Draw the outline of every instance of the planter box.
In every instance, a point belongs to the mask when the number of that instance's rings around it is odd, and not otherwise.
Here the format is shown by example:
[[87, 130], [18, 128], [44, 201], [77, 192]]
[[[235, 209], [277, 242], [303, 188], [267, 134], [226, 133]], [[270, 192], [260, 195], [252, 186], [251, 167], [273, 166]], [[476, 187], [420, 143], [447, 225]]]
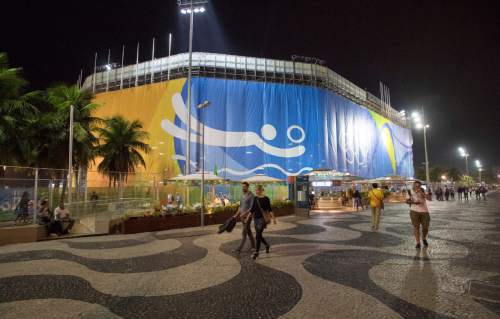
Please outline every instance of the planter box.
[[[174, 229], [200, 226], [200, 214], [187, 214], [183, 215], [165, 216], [132, 217], [122, 222], [120, 226], [117, 225], [113, 228], [114, 232], [119, 228], [121, 234], [131, 234], [145, 232], [153, 232]], [[206, 225], [222, 224], [229, 218], [235, 214], [235, 211], [227, 211], [223, 212], [219, 212], [210, 214], [205, 214], [204, 220]], [[294, 212], [293, 208], [274, 208], [273, 211], [276, 216], [281, 216], [290, 215]]]

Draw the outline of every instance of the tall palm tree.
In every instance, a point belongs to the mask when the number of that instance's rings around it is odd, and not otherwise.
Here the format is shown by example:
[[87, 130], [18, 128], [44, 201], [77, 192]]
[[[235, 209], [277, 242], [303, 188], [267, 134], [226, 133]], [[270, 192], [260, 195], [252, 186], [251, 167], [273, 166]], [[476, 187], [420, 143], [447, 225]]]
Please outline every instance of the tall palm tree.
[[100, 118], [93, 116], [94, 111], [100, 106], [92, 101], [93, 96], [91, 92], [82, 90], [76, 85], [69, 86], [64, 84], [60, 84], [50, 88], [47, 91], [47, 99], [54, 107], [55, 114], [51, 114], [47, 120], [52, 122], [54, 125], [59, 127], [56, 138], [59, 143], [51, 144], [56, 148], [61, 147], [67, 150], [69, 130], [70, 110], [72, 104], [74, 108], [73, 132], [74, 136], [73, 148], [74, 156], [73, 164], [75, 168], [86, 168], [90, 162], [94, 160], [96, 153], [95, 151], [98, 141], [93, 133], [102, 121]]
[[116, 182], [127, 180], [128, 174], [136, 172], [136, 168], [141, 166], [146, 168], [146, 164], [142, 154], [148, 154], [151, 150], [150, 146], [145, 142], [149, 137], [148, 133], [144, 131], [141, 122], [137, 120], [129, 121], [121, 116], [115, 116], [105, 121], [106, 126], [98, 128], [98, 132], [100, 140], [99, 151], [99, 155], [102, 156], [102, 161], [98, 166], [98, 171], [109, 177], [109, 185], [116, 185]]
[[[73, 129], [73, 153], [72, 168], [77, 169], [77, 192], [79, 189], [81, 176], [85, 176], [89, 164], [93, 163], [96, 155], [98, 140], [95, 135], [96, 128], [101, 124], [102, 120], [93, 114], [99, 105], [92, 102], [93, 96], [91, 92], [81, 90], [77, 85], [58, 84], [48, 89], [46, 93], [46, 99], [49, 105], [50, 110], [39, 117], [38, 123], [40, 128], [40, 132], [43, 138], [40, 154], [41, 161], [47, 162], [50, 167], [54, 167], [54, 162], [61, 168], [66, 168], [68, 160], [68, 145], [69, 133], [70, 111], [71, 106], [74, 106]], [[61, 176], [57, 176], [65, 181], [65, 174], [61, 170]], [[65, 194], [66, 184], [63, 184], [63, 195]]]
[[4, 164], [12, 164], [31, 165], [35, 152], [32, 147], [26, 145], [24, 137], [27, 131], [30, 127], [38, 111], [33, 102], [40, 93], [37, 91], [24, 93], [27, 82], [21, 75], [21, 68], [10, 68], [8, 62], [7, 53], [0, 53], [0, 149], [3, 149], [0, 153], [0, 162]]

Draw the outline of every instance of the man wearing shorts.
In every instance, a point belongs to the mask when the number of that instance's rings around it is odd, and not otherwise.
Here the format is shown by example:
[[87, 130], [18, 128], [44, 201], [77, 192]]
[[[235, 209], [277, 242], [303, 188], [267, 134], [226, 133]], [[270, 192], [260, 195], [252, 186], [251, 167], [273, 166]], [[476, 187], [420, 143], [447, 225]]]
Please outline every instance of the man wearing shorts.
[[420, 237], [420, 225], [422, 225], [422, 241], [425, 247], [429, 246], [428, 245], [427, 238], [429, 227], [430, 222], [430, 218], [429, 211], [427, 205], [427, 200], [431, 200], [429, 194], [425, 194], [420, 181], [415, 181], [412, 190], [408, 192], [407, 196], [406, 201], [410, 206], [410, 215], [411, 221], [414, 227], [414, 233], [416, 241], [416, 249], [421, 249]]

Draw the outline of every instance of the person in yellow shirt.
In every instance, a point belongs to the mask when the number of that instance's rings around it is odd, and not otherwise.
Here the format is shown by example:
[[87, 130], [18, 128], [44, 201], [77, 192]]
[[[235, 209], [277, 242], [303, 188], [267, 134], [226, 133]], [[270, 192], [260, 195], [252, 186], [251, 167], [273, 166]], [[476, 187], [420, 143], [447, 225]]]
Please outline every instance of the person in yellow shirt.
[[368, 191], [368, 196], [370, 200], [370, 203], [372, 215], [372, 229], [377, 230], [378, 230], [379, 226], [381, 210], [385, 207], [383, 202], [384, 196], [383, 191], [378, 188], [378, 184], [373, 182], [372, 186], [372, 190]]

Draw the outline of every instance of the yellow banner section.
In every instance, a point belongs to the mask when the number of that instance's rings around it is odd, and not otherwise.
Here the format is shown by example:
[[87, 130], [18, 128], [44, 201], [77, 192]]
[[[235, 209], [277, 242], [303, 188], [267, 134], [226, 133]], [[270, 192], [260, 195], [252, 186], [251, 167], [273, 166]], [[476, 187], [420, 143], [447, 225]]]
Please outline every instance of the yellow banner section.
[[[100, 105], [94, 116], [105, 119], [116, 115], [120, 115], [130, 121], [135, 120], [139, 120], [142, 124], [145, 131], [149, 132], [150, 136], [147, 142], [152, 148], [152, 152], [144, 156], [146, 163], [146, 169], [138, 168], [137, 172], [159, 174], [164, 178], [178, 175], [180, 171], [176, 161], [171, 158], [174, 153], [174, 138], [162, 130], [160, 124], [163, 119], [167, 119], [173, 122], [175, 118], [175, 114], [172, 104], [172, 96], [177, 93], [180, 93], [187, 79], [177, 79], [174, 80], [109, 92], [100, 93], [96, 95], [94, 102]], [[89, 169], [89, 173], [88, 179], [90, 184], [94, 180], [103, 179], [90, 172], [91, 171], [97, 171], [97, 166], [100, 160], [97, 160], [95, 165]]]

